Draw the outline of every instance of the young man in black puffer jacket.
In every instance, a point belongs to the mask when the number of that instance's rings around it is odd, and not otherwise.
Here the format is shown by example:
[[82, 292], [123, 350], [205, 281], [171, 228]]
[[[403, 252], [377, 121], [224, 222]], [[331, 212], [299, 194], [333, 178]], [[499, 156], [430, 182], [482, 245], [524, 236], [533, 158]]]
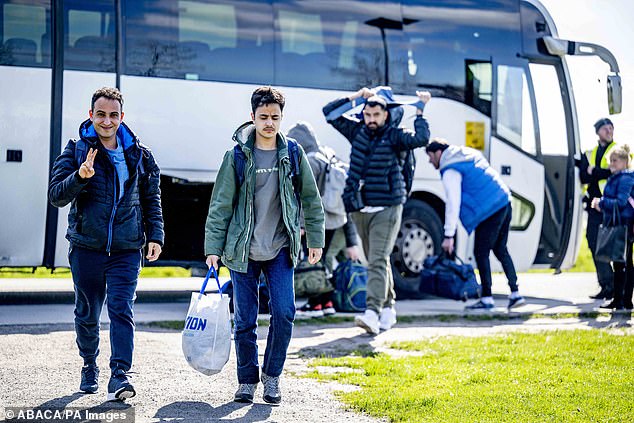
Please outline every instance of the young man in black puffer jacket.
[[[346, 209], [351, 215], [359, 233], [368, 262], [367, 309], [363, 315], [356, 316], [355, 323], [371, 334], [378, 334], [380, 330], [389, 330], [396, 321], [395, 296], [390, 261], [390, 256], [400, 227], [403, 204], [407, 201], [407, 193], [400, 162], [401, 152], [425, 146], [429, 139], [429, 127], [422, 115], [422, 108], [431, 98], [429, 92], [416, 91], [420, 101], [414, 125], [415, 132], [397, 127], [398, 123], [391, 119], [386, 98], [374, 94], [369, 88], [362, 88], [351, 96], [333, 101], [324, 107], [323, 111], [329, 123], [351, 142], [350, 167], [343, 196]], [[363, 120], [342, 114], [338, 116], [334, 112], [350, 101], [353, 108], [360, 97], [364, 99]]]
[[79, 139], [70, 141], [53, 165], [48, 193], [51, 204], [59, 208], [71, 203], [66, 237], [70, 242], [69, 258], [75, 289], [75, 327], [79, 352], [84, 361], [81, 376], [80, 391], [94, 394], [98, 388], [98, 369], [96, 362], [99, 351], [99, 320], [102, 308], [106, 300], [110, 321], [111, 356], [110, 361], [111, 376], [108, 386], [107, 400], [123, 400], [137, 394], [126, 375], [132, 364], [134, 327], [133, 306], [142, 257], [142, 249], [147, 242], [148, 249], [147, 260], [153, 261], [159, 258], [164, 238], [163, 222], [159, 187], [160, 171], [149, 149], [141, 144], [132, 131], [123, 122], [123, 97], [117, 89], [103, 87], [93, 94], [89, 118], [79, 126]]

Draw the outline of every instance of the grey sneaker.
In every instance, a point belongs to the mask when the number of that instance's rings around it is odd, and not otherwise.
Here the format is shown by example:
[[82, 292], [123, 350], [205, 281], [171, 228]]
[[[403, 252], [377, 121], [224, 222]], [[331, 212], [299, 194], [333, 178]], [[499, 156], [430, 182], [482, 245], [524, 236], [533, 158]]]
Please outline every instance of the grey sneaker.
[[235, 394], [234, 399], [235, 402], [246, 403], [252, 403], [257, 386], [257, 384], [240, 384]]
[[271, 377], [262, 372], [261, 380], [264, 386], [264, 390], [263, 399], [267, 403], [275, 405], [279, 405], [281, 401], [281, 394], [279, 386], [279, 377]]
[[98, 383], [99, 369], [96, 364], [87, 364], [82, 367], [81, 374], [80, 391], [90, 394], [96, 393], [98, 389]]

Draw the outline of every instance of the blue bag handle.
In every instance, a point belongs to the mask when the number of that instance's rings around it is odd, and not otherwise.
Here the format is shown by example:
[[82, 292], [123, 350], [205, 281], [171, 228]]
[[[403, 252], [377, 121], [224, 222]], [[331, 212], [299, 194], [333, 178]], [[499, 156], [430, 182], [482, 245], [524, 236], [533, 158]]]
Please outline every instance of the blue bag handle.
[[220, 295], [222, 299], [222, 297], [223, 291], [222, 293], [222, 288], [220, 285], [218, 275], [213, 265], [209, 267], [209, 269], [203, 282], [202, 285], [199, 296], [199, 300], [205, 293], [206, 287], [209, 280], [211, 276], [214, 276], [215, 280], [216, 280]]

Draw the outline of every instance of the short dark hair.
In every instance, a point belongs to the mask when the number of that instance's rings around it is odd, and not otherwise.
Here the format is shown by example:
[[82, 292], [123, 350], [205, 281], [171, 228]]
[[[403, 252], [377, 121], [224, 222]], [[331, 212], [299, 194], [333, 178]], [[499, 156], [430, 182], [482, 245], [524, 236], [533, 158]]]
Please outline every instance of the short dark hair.
[[119, 102], [122, 110], [123, 108], [123, 97], [121, 93], [117, 88], [109, 87], [103, 87], [94, 92], [92, 97], [91, 104], [91, 110], [94, 110], [95, 103], [99, 98], [103, 97], [111, 100], [115, 100]]
[[269, 86], [264, 86], [256, 89], [253, 93], [251, 97], [251, 104], [253, 114], [258, 107], [270, 104], [278, 104], [281, 110], [283, 110], [285, 103], [285, 98], [281, 91], [278, 90]]
[[383, 111], [387, 110], [387, 103], [385, 99], [379, 96], [375, 95], [370, 97], [366, 100], [364, 107], [371, 107], [380, 106]]
[[449, 146], [448, 142], [445, 139], [437, 137], [432, 139], [430, 143], [426, 146], [426, 152], [429, 153], [433, 153], [437, 151], [442, 151], [446, 150]]

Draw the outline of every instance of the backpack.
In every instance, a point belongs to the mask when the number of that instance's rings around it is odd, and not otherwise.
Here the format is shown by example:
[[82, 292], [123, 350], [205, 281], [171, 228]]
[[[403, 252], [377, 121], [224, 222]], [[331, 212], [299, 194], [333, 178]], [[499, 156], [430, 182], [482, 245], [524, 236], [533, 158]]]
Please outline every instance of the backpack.
[[310, 264], [305, 256], [297, 265], [294, 272], [294, 290], [297, 297], [313, 296], [332, 291], [333, 287], [327, 277], [326, 270], [322, 263]]
[[[299, 183], [300, 173], [299, 163], [300, 161], [300, 155], [297, 142], [293, 139], [287, 138], [288, 149], [291, 168], [291, 177], [295, 195], [296, 197], [298, 206], [301, 207]], [[235, 144], [233, 151], [234, 161], [236, 178], [238, 182], [238, 187], [241, 187], [245, 178], [246, 156], [239, 145]]]
[[307, 156], [312, 159], [318, 161], [320, 172], [317, 179], [317, 183], [321, 196], [326, 219], [326, 229], [335, 229], [342, 226], [346, 221], [346, 213], [342, 195], [345, 189], [347, 176], [349, 165], [337, 158], [332, 150], [326, 147], [320, 147], [320, 151], [307, 153]]
[[366, 309], [367, 273], [367, 268], [358, 262], [348, 260], [339, 264], [335, 270], [333, 275], [335, 286], [335, 290], [333, 298], [334, 304], [337, 311], [350, 312], [364, 311]]
[[399, 160], [401, 168], [401, 172], [405, 183], [405, 187], [407, 196], [409, 196], [411, 192], [412, 187], [415, 173], [416, 163], [416, 159], [415, 155], [414, 150], [401, 151]]

